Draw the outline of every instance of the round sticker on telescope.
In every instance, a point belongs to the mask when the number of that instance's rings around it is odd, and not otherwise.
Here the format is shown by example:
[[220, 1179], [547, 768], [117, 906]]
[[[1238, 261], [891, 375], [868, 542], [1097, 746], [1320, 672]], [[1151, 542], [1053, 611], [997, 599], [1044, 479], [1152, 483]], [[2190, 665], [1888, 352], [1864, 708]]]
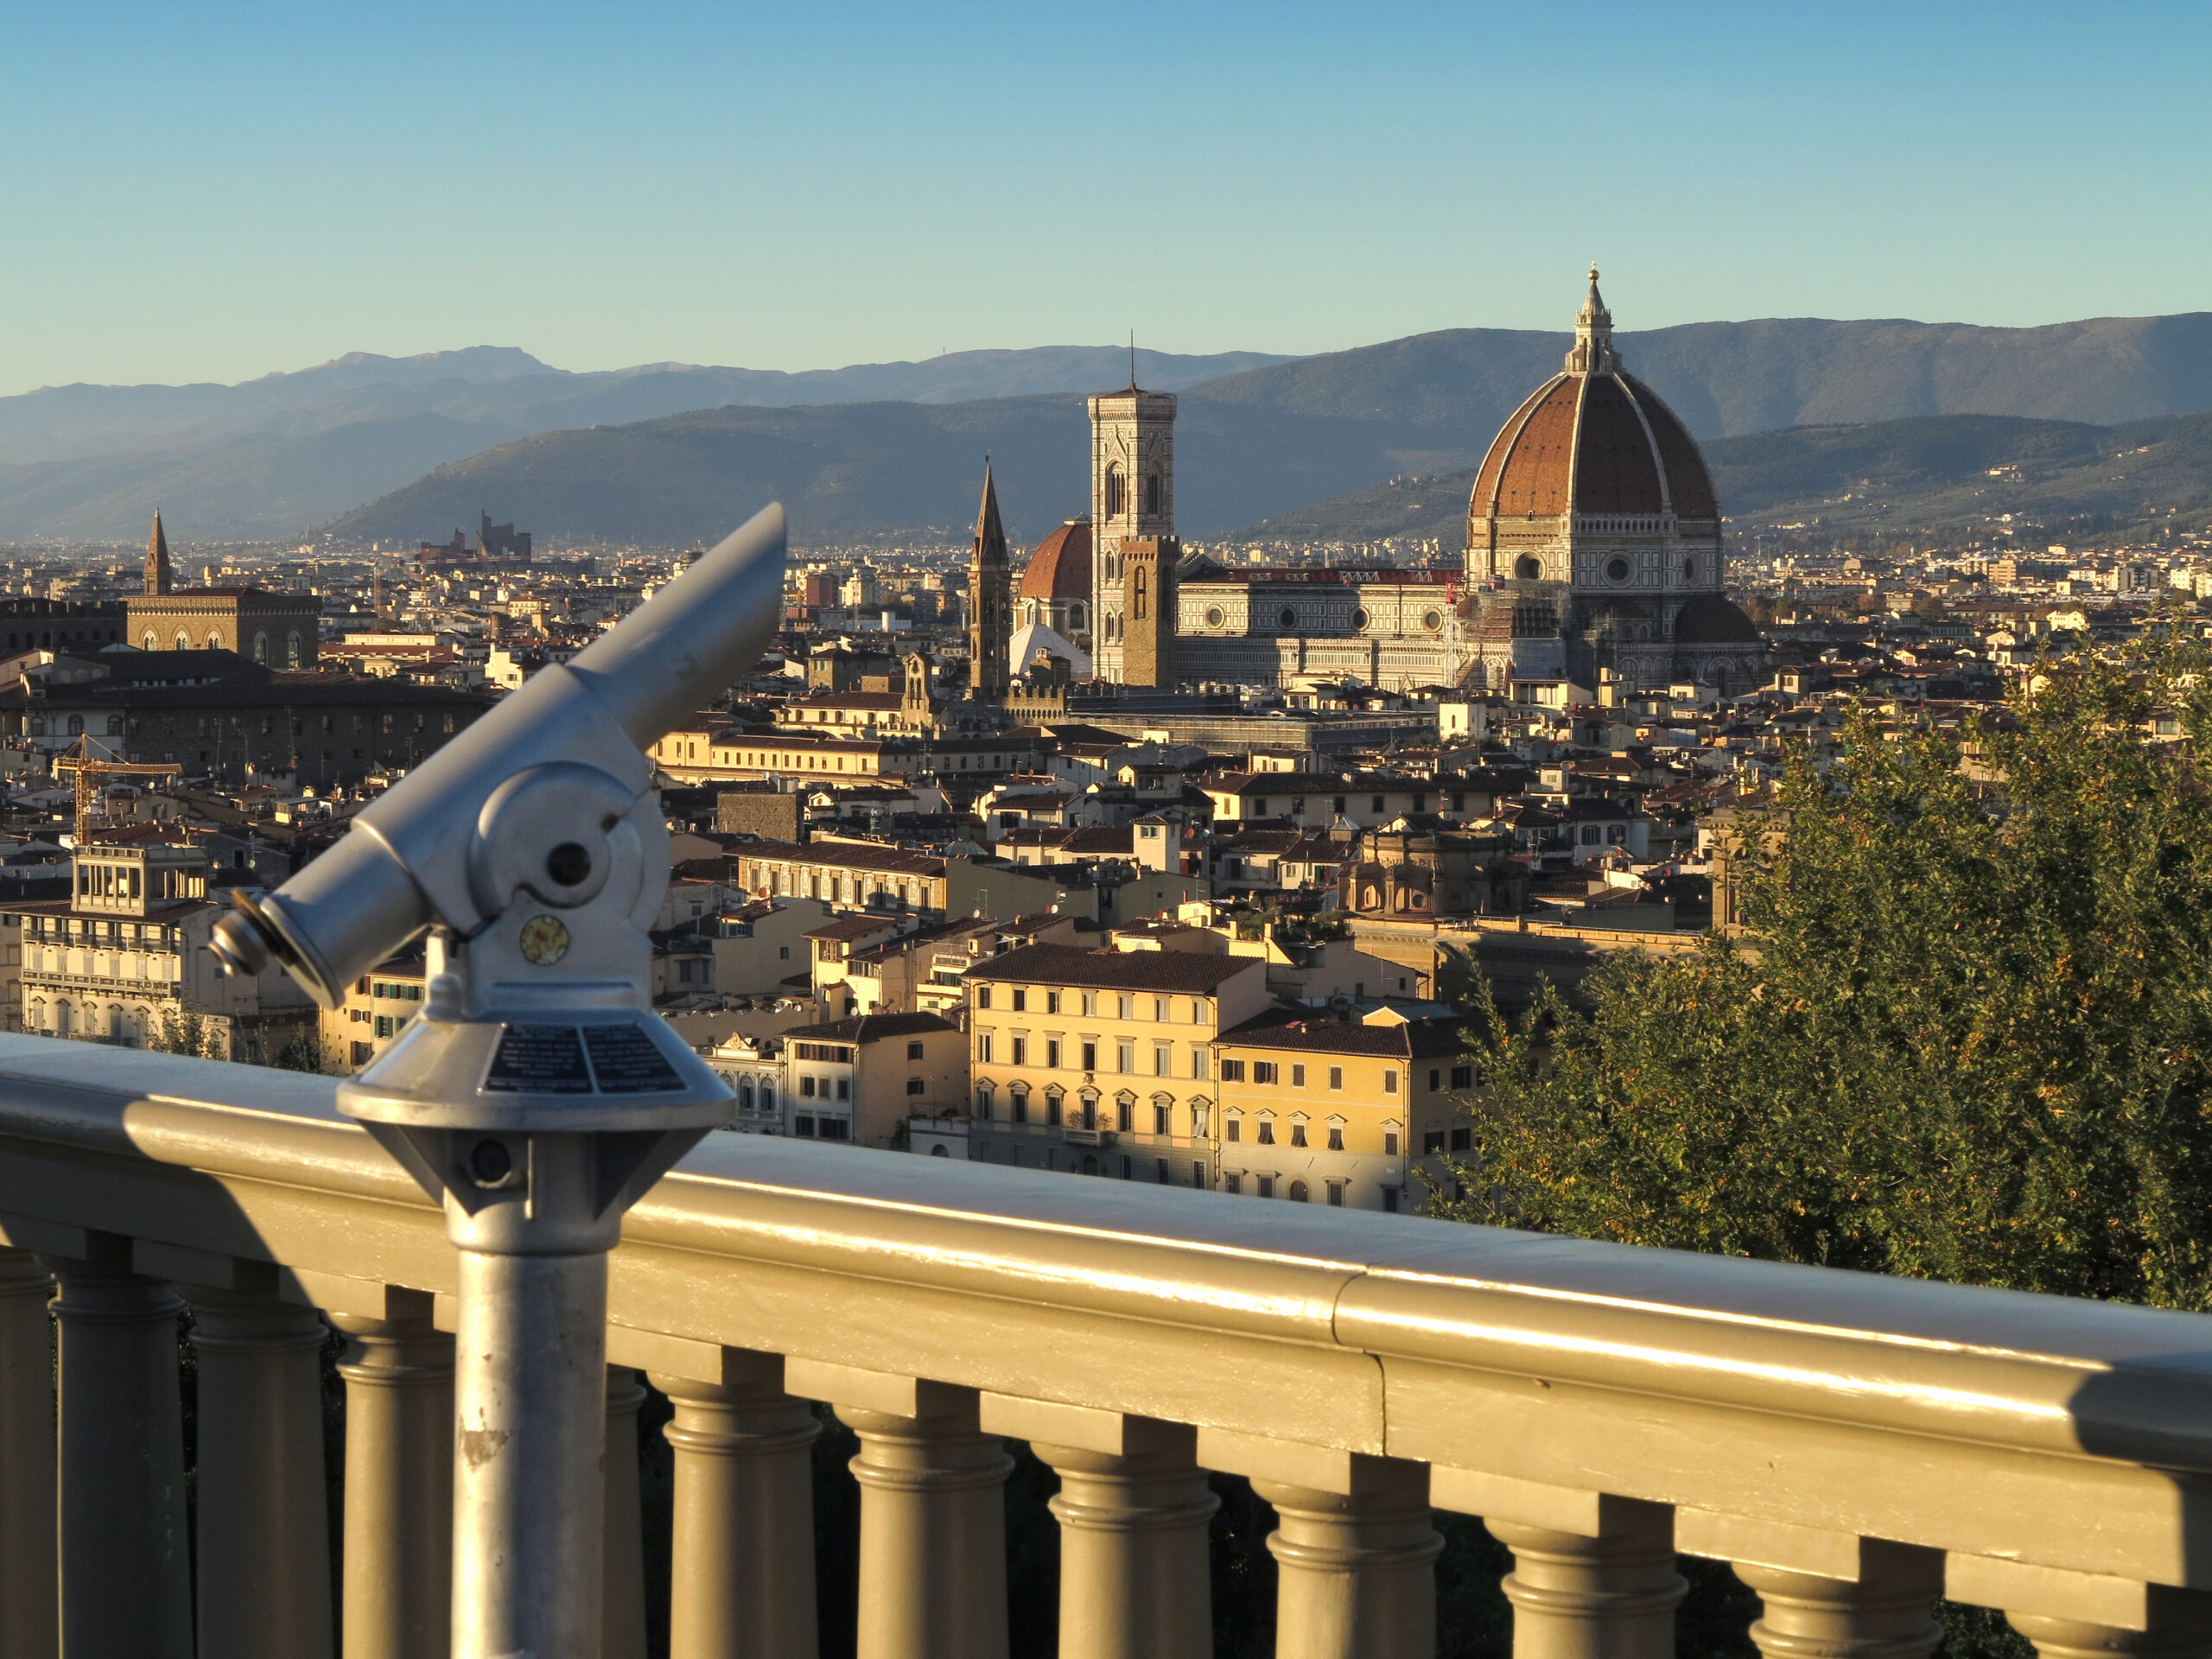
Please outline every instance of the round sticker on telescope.
[[531, 918], [523, 925], [519, 938], [519, 948], [524, 959], [534, 965], [550, 966], [563, 959], [569, 949], [570, 935], [564, 924], [552, 915], [540, 914]]

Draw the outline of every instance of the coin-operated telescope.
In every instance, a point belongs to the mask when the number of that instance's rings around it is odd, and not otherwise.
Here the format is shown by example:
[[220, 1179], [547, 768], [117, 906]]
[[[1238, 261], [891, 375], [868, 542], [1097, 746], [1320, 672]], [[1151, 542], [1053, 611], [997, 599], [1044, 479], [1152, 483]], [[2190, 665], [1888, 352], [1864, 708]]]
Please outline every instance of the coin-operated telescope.
[[365, 1071], [339, 1085], [339, 1100], [443, 1207], [459, 1258], [453, 1657], [597, 1652], [601, 1586], [607, 1257], [626, 1209], [710, 1128], [730, 1120], [732, 1093], [652, 1009], [650, 929], [670, 879], [670, 839], [643, 748], [753, 666], [776, 626], [786, 549], [783, 511], [769, 506], [568, 664], [549, 666], [354, 817], [348, 834], [272, 893], [239, 904], [218, 926], [212, 947], [228, 972], [255, 973], [276, 960], [326, 1008], [392, 952], [427, 932], [428, 995], [422, 1015]]

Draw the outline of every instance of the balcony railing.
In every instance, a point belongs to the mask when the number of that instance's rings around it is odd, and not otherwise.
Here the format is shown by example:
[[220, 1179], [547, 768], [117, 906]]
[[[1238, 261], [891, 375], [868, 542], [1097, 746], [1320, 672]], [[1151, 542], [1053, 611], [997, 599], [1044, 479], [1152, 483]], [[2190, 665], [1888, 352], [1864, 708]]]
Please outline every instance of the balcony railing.
[[[859, 1653], [866, 1659], [995, 1658], [1007, 1651], [1002, 1438], [1026, 1440], [1059, 1475], [1061, 1654], [1094, 1659], [1193, 1659], [1210, 1651], [1206, 1470], [1243, 1473], [1275, 1509], [1280, 1656], [1406, 1659], [1435, 1651], [1435, 1509], [1478, 1516], [1512, 1551], [1516, 1654], [1652, 1658], [1671, 1652], [1677, 1552], [1729, 1561], [1765, 1602], [1752, 1637], [1769, 1656], [1912, 1659], [1934, 1647], [1938, 1596], [2004, 1610], [2047, 1656], [2202, 1652], [2212, 1571], [2212, 1318], [1647, 1249], [745, 1135], [714, 1135], [635, 1209], [611, 1264], [609, 1435], [634, 1434], [640, 1369], [673, 1401], [673, 1656], [813, 1655], [810, 1402], [828, 1402], [860, 1437]], [[0, 1040], [0, 1659], [90, 1659], [193, 1652], [226, 1659], [327, 1656], [333, 1618], [316, 1355], [326, 1320], [348, 1334], [342, 1624], [346, 1659], [444, 1654], [454, 1256], [440, 1214], [312, 1077], [16, 1036]], [[633, 1659], [644, 1643], [635, 1458], [609, 1457], [607, 1654]], [[186, 1534], [174, 1315], [193, 1307], [199, 1468], [195, 1538]], [[60, 1368], [48, 1371], [47, 1300], [57, 1281]]]

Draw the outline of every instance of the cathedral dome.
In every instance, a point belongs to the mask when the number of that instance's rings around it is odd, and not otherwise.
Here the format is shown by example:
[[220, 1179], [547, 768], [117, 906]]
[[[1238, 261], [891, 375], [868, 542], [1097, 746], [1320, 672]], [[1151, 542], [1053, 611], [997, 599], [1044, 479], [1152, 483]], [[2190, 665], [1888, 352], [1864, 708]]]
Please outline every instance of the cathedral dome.
[[1677, 645], [1758, 645], [1762, 639], [1758, 628], [1743, 609], [1724, 595], [1716, 594], [1700, 596], [1685, 604], [1675, 620], [1675, 640]]
[[1484, 458], [1470, 502], [1470, 519], [1554, 518], [1567, 514], [1657, 514], [1670, 512], [1681, 519], [1717, 519], [1716, 496], [1697, 445], [1679, 419], [1648, 386], [1624, 372], [1611, 343], [1611, 319], [1599, 295], [1593, 270], [1590, 293], [1578, 321], [1577, 343], [1565, 370], [1533, 392], [1507, 421]]
[[1019, 598], [1052, 601], [1090, 601], [1091, 595], [1092, 529], [1088, 518], [1068, 521], [1039, 544], [1027, 563], [1019, 589]]

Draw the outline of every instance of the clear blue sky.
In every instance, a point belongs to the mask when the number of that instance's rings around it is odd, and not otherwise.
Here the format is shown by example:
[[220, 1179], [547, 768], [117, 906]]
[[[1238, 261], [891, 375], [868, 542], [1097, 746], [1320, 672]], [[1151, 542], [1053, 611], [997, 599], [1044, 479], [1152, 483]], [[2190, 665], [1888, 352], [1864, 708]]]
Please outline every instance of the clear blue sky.
[[2190, 5], [1410, 4], [734, 4], [101, 3], [0, 0], [0, 395], [64, 381], [234, 380], [359, 349], [398, 354], [493, 342], [578, 370], [667, 359], [791, 369], [931, 355], [941, 349], [1139, 340], [1166, 350], [1316, 352], [1455, 326], [1565, 327], [1592, 257], [1622, 327], [1766, 315], [1891, 316], [2014, 324], [2212, 308], [2212, 6]]

